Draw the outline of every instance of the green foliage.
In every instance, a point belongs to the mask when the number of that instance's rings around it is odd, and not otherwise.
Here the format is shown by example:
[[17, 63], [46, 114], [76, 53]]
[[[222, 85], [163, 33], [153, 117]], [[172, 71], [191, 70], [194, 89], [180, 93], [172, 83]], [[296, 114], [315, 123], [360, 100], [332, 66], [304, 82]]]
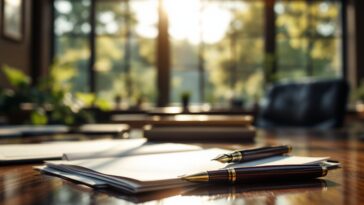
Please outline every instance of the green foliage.
[[14, 113], [21, 112], [21, 105], [25, 103], [32, 105], [32, 107], [29, 119], [23, 119], [24, 122], [29, 121], [33, 124], [38, 125], [50, 123], [53, 124], [62, 124], [71, 125], [79, 123], [84, 123], [93, 121], [91, 114], [83, 110], [84, 106], [80, 99], [78, 99], [69, 92], [69, 87], [64, 85], [62, 81], [66, 80], [70, 76], [70, 72], [62, 75], [59, 69], [55, 67], [51, 70], [50, 75], [39, 80], [39, 82], [34, 86], [30, 86], [30, 77], [21, 71], [7, 66], [3, 66], [2, 70], [5, 74], [6, 79], [10, 82], [13, 87], [12, 89], [8, 89], [0, 91], [0, 107], [3, 114], [10, 116]]
[[232, 19], [223, 38], [218, 42], [207, 46], [205, 53], [206, 59], [206, 67], [210, 73], [209, 84], [210, 87], [207, 93], [208, 99], [213, 102], [227, 103], [233, 96], [239, 96], [243, 98], [247, 101], [254, 101], [256, 96], [260, 96], [263, 90], [263, 82], [272, 75], [266, 74], [272, 72], [272, 68], [274, 57], [269, 55], [265, 57], [264, 50], [263, 37], [264, 20], [263, 17], [264, 5], [260, 3], [246, 3], [247, 9], [243, 10], [238, 9], [231, 11]]
[[99, 108], [104, 111], [107, 111], [112, 109], [111, 105], [110, 105], [109, 101], [102, 99], [96, 99], [95, 102], [95, 106]]
[[25, 74], [19, 70], [18, 70], [6, 65], [4, 65], [3, 68], [3, 72], [5, 76], [8, 80], [11, 85], [14, 86], [20, 87], [22, 86], [26, 86], [30, 85], [31, 79], [30, 81], [30, 77]]
[[191, 95], [191, 92], [187, 91], [183, 91], [181, 94], [181, 99], [184, 100], [189, 100]]
[[33, 111], [32, 110], [31, 116], [31, 120], [32, 124], [37, 125], [44, 125], [48, 123], [48, 119], [46, 113], [43, 109], [37, 109]]
[[30, 94], [37, 96], [37, 91], [30, 87], [30, 81], [30, 77], [29, 77], [21, 71], [11, 67], [4, 65], [2, 71], [6, 79], [13, 88], [14, 89], [3, 89], [0, 93], [0, 112], [5, 113], [11, 113], [19, 110], [21, 102], [30, 102], [31, 98]]
[[354, 90], [353, 95], [352, 97], [354, 101], [359, 101], [364, 102], [364, 79], [362, 79], [359, 86], [358, 86], [356, 90]]
[[[276, 53], [264, 53], [263, 37], [264, 19], [264, 9], [263, 4], [255, 3], [253, 1], [245, 4], [249, 7], [243, 11], [238, 9], [232, 12], [233, 19], [227, 30], [223, 39], [215, 45], [205, 45], [207, 48], [205, 53], [207, 69], [210, 74], [210, 84], [211, 88], [207, 96], [214, 101], [221, 98], [225, 99], [229, 97], [228, 93], [246, 95], [247, 100], [254, 101], [262, 95], [265, 85], [271, 83], [287, 78], [291, 80], [308, 77], [309, 73], [307, 73], [308, 62], [312, 62], [313, 76], [324, 77], [332, 77], [340, 74], [340, 52], [338, 52], [338, 39], [336, 31], [340, 29], [337, 24], [340, 10], [338, 3], [332, 2], [316, 2], [309, 4], [303, 2], [277, 2], [276, 37]], [[333, 28], [333, 32], [324, 32], [328, 28]], [[311, 22], [308, 15], [312, 15]], [[278, 10], [283, 7], [282, 11]]]
[[83, 102], [86, 107], [90, 107], [94, 104], [95, 100], [95, 95], [91, 93], [83, 93], [79, 92], [75, 94], [75, 95], [79, 100]]
[[[133, 10], [142, 3], [133, 1], [117, 2], [101, 1], [96, 3], [98, 27], [99, 32], [107, 35], [100, 35], [96, 40], [96, 60], [94, 68], [96, 75], [96, 80], [97, 96], [94, 96], [93, 104], [104, 109], [111, 109], [115, 94], [120, 96], [130, 103], [137, 103], [140, 96], [152, 102], [156, 100], [155, 80], [156, 76], [155, 59], [155, 45], [154, 38], [150, 38], [133, 34], [138, 23], [137, 16]], [[72, 93], [87, 92], [88, 86], [88, 74], [89, 46], [86, 40], [78, 38], [77, 39], [59, 35], [55, 38], [59, 45], [56, 51], [57, 60], [56, 67], [62, 67], [62, 73], [65, 67], [69, 66], [76, 69], [63, 82]], [[75, 30], [69, 31], [68, 32], [80, 33], [84, 32], [79, 30], [85, 22], [85, 13], [90, 10], [89, 4], [77, 3], [79, 1], [71, 1], [72, 10], [68, 13], [56, 12], [59, 18], [66, 19], [68, 23], [74, 25]], [[117, 30], [110, 31], [110, 25], [117, 25]], [[110, 18], [106, 21], [102, 20], [103, 15]], [[91, 99], [86, 99], [88, 105]], [[149, 4], [154, 4], [154, 2], [146, 2]], [[124, 26], [127, 22], [130, 26]]]

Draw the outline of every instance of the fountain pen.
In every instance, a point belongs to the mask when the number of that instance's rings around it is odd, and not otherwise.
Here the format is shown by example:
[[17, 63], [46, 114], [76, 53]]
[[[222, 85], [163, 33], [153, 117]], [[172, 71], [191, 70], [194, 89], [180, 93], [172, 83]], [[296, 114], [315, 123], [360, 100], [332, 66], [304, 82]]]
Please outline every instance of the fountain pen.
[[241, 162], [255, 160], [264, 158], [272, 156], [285, 154], [290, 152], [292, 149], [292, 147], [287, 145], [282, 145], [284, 146], [274, 146], [258, 148], [254, 149], [240, 150], [235, 151], [231, 153], [221, 155], [213, 159], [214, 160], [224, 163]]
[[339, 168], [339, 164], [333, 165], [329, 165], [322, 163], [323, 164], [301, 165], [285, 165], [263, 166], [251, 167], [235, 168], [231, 168], [209, 171], [199, 173], [191, 175], [183, 176], [182, 175], [181, 179], [192, 182], [199, 182], [222, 183], [237, 183], [241, 182], [245, 183], [254, 182], [281, 181], [294, 180], [312, 179], [320, 177], [326, 176], [329, 169]]

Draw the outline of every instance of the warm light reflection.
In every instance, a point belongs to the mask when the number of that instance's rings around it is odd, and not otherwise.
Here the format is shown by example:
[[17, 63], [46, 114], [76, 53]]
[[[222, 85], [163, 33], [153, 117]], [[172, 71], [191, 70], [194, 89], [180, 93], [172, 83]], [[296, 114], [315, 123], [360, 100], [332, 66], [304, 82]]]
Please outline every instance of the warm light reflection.
[[64, 1], [57, 1], [54, 3], [55, 9], [56, 7], [57, 12], [64, 14], [66, 14], [72, 11], [72, 6], [70, 2]]
[[364, 104], [357, 104], [356, 107], [357, 111], [362, 112], [364, 111]]
[[7, 5], [13, 6], [16, 7], [20, 6], [20, 4], [21, 0], [6, 0]]
[[163, 200], [163, 205], [188, 205], [186, 204], [190, 205], [199, 204], [206, 202], [206, 197], [196, 197], [188, 196], [190, 197], [176, 196], [175, 197], [171, 197]]
[[177, 115], [176, 117], [175, 115], [175, 120], [180, 121], [206, 121], [210, 118], [209, 117], [208, 115]]
[[130, 5], [132, 10], [135, 14], [138, 23], [135, 25], [135, 29], [138, 34], [139, 35], [146, 38], [156, 38], [158, 32], [156, 27], [158, 19], [157, 5], [157, 1], [155, 0], [151, 0], [147, 1], [135, 1]]
[[170, 0], [164, 0], [164, 7], [166, 11], [169, 18], [169, 33], [174, 39], [179, 40], [186, 40], [193, 44], [197, 44], [202, 41], [209, 43], [215, 43], [219, 41], [223, 38], [232, 19], [232, 16], [230, 11], [220, 6], [222, 5], [215, 3], [211, 3], [204, 5], [204, 3], [200, 1], [196, 0], [186, 0], [182, 1]]

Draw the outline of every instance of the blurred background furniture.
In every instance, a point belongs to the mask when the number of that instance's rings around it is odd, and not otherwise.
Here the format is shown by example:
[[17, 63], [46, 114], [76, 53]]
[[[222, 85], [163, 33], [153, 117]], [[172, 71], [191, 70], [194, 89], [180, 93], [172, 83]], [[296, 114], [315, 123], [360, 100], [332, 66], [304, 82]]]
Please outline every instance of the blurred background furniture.
[[314, 128], [321, 129], [336, 128], [342, 126], [347, 104], [349, 87], [346, 81], [339, 79], [333, 80], [315, 80], [298, 82], [282, 83], [275, 84], [269, 89], [265, 98], [262, 102], [257, 119], [257, 126], [264, 128], [291, 127]]

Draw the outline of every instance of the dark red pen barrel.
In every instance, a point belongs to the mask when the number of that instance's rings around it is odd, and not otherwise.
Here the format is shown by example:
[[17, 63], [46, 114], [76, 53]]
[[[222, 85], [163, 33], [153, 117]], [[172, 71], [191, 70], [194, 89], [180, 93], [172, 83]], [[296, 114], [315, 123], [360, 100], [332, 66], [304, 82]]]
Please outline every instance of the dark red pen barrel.
[[270, 156], [281, 155], [289, 152], [290, 151], [290, 147], [288, 146], [279, 146], [275, 147], [267, 147], [249, 150], [241, 151], [242, 156], [242, 160], [240, 161], [249, 161], [257, 159], [265, 158]]
[[237, 183], [256, 182], [277, 181], [296, 180], [307, 179], [311, 179], [319, 177], [326, 175], [327, 171], [319, 165], [286, 165], [282, 166], [263, 166], [259, 167], [239, 168], [227, 170], [222, 170], [208, 171], [209, 177], [209, 182], [233, 182]]

